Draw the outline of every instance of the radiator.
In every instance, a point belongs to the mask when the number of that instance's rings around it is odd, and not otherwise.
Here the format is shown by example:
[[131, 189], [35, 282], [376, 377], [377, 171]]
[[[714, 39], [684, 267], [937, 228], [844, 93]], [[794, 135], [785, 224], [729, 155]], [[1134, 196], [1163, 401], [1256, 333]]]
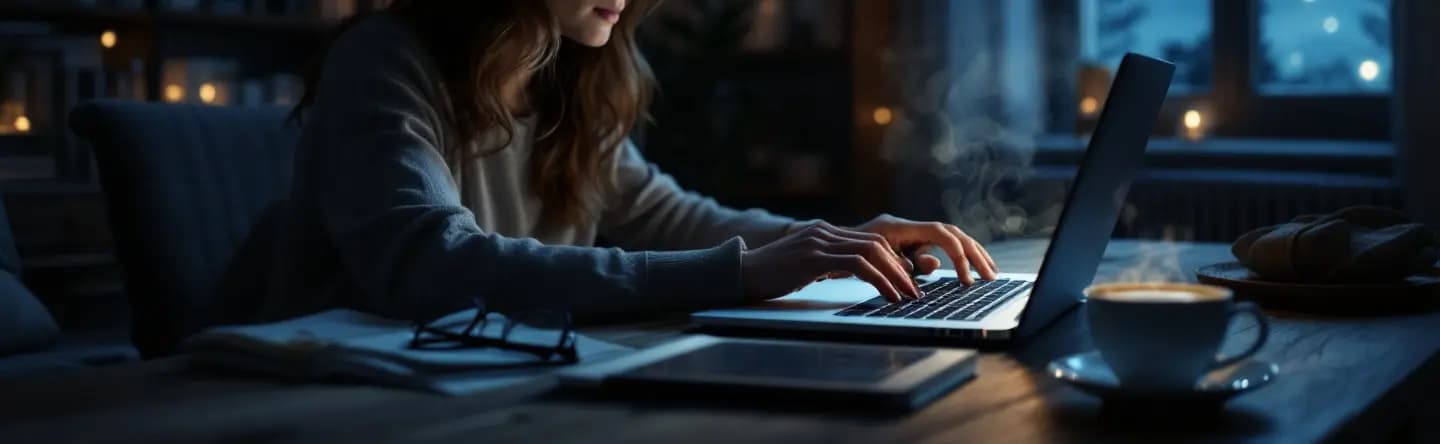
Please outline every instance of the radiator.
[[1189, 180], [1183, 175], [1140, 179], [1131, 187], [1127, 206], [1115, 233], [1117, 237], [1198, 241], [1231, 242], [1250, 229], [1285, 222], [1299, 215], [1331, 212], [1348, 206], [1367, 205], [1399, 207], [1399, 195], [1389, 180], [1376, 178], [1345, 179], [1325, 176], [1276, 178], [1268, 174], [1257, 173], [1249, 178], [1239, 177], [1229, 180]]

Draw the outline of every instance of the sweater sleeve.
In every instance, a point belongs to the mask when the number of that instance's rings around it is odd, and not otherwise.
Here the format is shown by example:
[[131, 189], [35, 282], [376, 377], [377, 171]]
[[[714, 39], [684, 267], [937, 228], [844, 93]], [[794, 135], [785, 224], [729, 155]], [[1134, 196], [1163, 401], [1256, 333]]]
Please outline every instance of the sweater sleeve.
[[308, 112], [301, 149], [318, 150], [311, 170], [298, 173], [314, 175], [322, 222], [360, 294], [353, 296], [359, 308], [392, 317], [428, 319], [467, 307], [479, 297], [494, 311], [511, 311], [545, 307], [569, 310], [578, 317], [603, 316], [646, 311], [685, 310], [740, 303], [739, 262], [744, 245], [738, 240], [699, 249], [665, 252], [630, 252], [614, 249], [543, 245], [532, 239], [509, 238], [479, 229], [471, 212], [464, 208], [441, 152], [445, 137], [440, 108], [444, 94], [414, 35], [393, 19], [381, 18], [359, 25], [337, 41], [326, 61], [316, 100]]
[[682, 189], [674, 179], [646, 161], [633, 143], [625, 141], [614, 167], [615, 192], [608, 200], [601, 222], [600, 233], [625, 248], [668, 249], [704, 248], [718, 245], [733, 237], [740, 237], [748, 245], [756, 247], [767, 244], [783, 236], [795, 220], [755, 209], [741, 211], [723, 206], [710, 198]]

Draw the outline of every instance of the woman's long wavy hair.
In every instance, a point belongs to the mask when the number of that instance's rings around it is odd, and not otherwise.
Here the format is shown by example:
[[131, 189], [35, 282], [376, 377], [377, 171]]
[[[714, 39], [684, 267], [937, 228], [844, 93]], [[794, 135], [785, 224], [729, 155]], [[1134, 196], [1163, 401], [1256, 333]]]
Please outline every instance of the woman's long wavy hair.
[[[594, 218], [600, 209], [599, 197], [612, 185], [604, 174], [631, 129], [647, 115], [654, 88], [654, 76], [635, 42], [638, 23], [654, 9], [657, 1], [631, 0], [615, 28], [607, 45], [597, 48], [586, 47], [563, 38], [555, 20], [543, 0], [396, 0], [378, 13], [394, 15], [411, 26], [439, 67], [450, 102], [447, 106], [451, 143], [442, 148], [448, 162], [462, 161], [499, 152], [513, 141], [518, 118], [507, 108], [500, 90], [526, 73], [533, 76], [524, 96], [538, 119], [527, 179], [543, 205], [540, 229], [578, 225]], [[319, 77], [318, 66], [306, 78], [306, 91], [297, 110], [311, 105]], [[341, 27], [341, 32], [363, 18], [357, 17]]]

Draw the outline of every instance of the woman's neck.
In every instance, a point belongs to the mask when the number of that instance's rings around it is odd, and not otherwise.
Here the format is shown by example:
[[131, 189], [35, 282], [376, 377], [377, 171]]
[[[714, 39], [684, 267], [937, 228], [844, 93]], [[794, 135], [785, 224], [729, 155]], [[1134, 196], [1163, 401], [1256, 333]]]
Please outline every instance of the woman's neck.
[[524, 72], [510, 79], [500, 90], [502, 102], [508, 112], [515, 116], [526, 116], [533, 112], [528, 93], [529, 87], [534, 74], [529, 72]]

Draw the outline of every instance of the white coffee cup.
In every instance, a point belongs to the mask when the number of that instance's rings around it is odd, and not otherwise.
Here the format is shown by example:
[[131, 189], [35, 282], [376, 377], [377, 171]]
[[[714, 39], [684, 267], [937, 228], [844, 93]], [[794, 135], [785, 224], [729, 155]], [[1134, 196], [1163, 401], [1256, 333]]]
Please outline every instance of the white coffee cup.
[[[1094, 345], [1122, 385], [1142, 389], [1169, 390], [1190, 390], [1209, 371], [1236, 363], [1254, 354], [1268, 338], [1268, 323], [1257, 306], [1248, 302], [1234, 302], [1232, 292], [1224, 287], [1191, 284], [1161, 283], [1121, 284], [1095, 284], [1085, 290], [1089, 327]], [[1243, 352], [1229, 357], [1217, 356], [1232, 318], [1239, 313], [1247, 313], [1255, 318], [1260, 330], [1255, 342]]]

